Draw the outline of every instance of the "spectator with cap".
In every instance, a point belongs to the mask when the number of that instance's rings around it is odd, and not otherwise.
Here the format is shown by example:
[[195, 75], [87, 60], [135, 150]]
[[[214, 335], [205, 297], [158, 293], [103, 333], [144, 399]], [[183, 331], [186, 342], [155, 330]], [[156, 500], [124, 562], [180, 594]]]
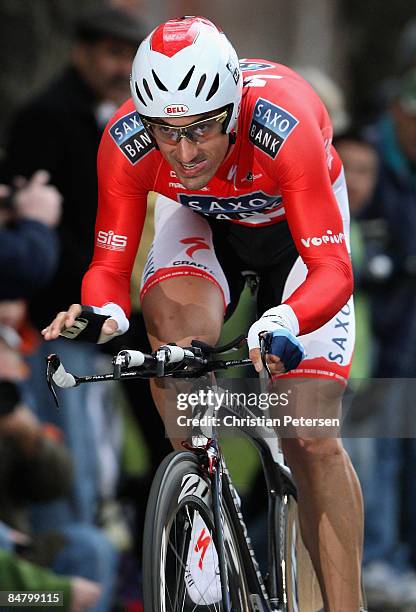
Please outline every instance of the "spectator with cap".
[[97, 194], [96, 175], [96, 155], [102, 130], [114, 111], [129, 95], [129, 77], [133, 55], [142, 37], [142, 26], [131, 14], [118, 9], [104, 7], [81, 15], [74, 27], [74, 38], [69, 65], [36, 96], [17, 112], [10, 128], [5, 161], [1, 170], [2, 177], [9, 182], [18, 174], [28, 177], [40, 167], [49, 171], [52, 181], [64, 196], [62, 221], [58, 229], [62, 248], [58, 270], [53, 281], [32, 304], [32, 318], [41, 328], [49, 319], [51, 314], [67, 303], [68, 296], [78, 293], [80, 280], [88, 265], [92, 253]]
[[[133, 55], [142, 38], [142, 25], [134, 15], [117, 8], [102, 6], [93, 11], [81, 14], [76, 23], [69, 64], [44, 89], [17, 112], [11, 125], [6, 150], [7, 155], [0, 172], [5, 181], [18, 174], [28, 177], [39, 165], [50, 173], [51, 179], [63, 195], [63, 214], [58, 230], [61, 252], [56, 273], [51, 283], [39, 292], [31, 303], [31, 319], [40, 330], [55, 311], [64, 308], [70, 296], [79, 293], [81, 280], [86, 270], [93, 251], [93, 234], [97, 199], [96, 154], [103, 128], [116, 107], [129, 96], [129, 77]], [[59, 352], [68, 368], [77, 371], [92, 371], [97, 349], [94, 345], [58, 340], [54, 346], [41, 347], [32, 362], [34, 407], [41, 420], [52, 420], [63, 430], [72, 453], [74, 464], [74, 489], [71, 498], [64, 504], [38, 508], [36, 523], [39, 529], [75, 521], [93, 522], [96, 516], [98, 499], [97, 452], [92, 423], [88, 414], [86, 390], [80, 389], [78, 393], [62, 395], [62, 410], [58, 413], [52, 406], [44, 379], [44, 355], [51, 352]]]

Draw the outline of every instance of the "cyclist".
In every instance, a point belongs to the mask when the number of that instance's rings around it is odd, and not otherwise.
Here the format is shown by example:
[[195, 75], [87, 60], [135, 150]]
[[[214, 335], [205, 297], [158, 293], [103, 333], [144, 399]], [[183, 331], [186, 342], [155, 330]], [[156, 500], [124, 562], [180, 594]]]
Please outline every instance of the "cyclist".
[[[80, 335], [101, 342], [127, 331], [130, 306], [130, 278], [146, 211], [146, 199], [150, 191], [159, 193], [155, 217], [155, 236], [143, 277], [141, 298], [149, 337], [154, 349], [171, 340], [184, 345], [195, 337], [211, 344], [217, 343], [226, 310], [228, 315], [235, 305], [244, 282], [240, 272], [248, 267], [259, 273], [258, 307], [263, 314], [248, 332], [249, 353], [257, 371], [261, 369], [259, 332], [272, 331], [273, 341], [268, 358], [270, 368], [275, 375], [311, 378], [299, 400], [306, 409], [320, 400], [316, 379], [322, 377], [345, 384], [351, 362], [354, 334], [351, 267], [348, 252], [348, 205], [341, 162], [331, 144], [332, 129], [327, 111], [310, 86], [290, 68], [262, 59], [239, 60], [227, 38], [213, 23], [202, 17], [186, 17], [162, 23], [142, 43], [133, 62], [131, 82], [132, 96], [108, 123], [99, 151], [98, 166], [100, 192], [94, 258], [83, 282], [82, 300], [89, 308], [74, 304], [42, 331], [47, 341], [61, 334]], [[339, 438], [309, 436], [283, 439], [283, 449], [298, 486], [302, 533], [319, 579], [326, 611], [358, 611], [362, 536], [362, 499], [356, 476]], [[83, 308], [91, 321], [85, 329], [74, 321]], [[164, 389], [155, 385], [152, 392], [159, 407], [163, 405]]]

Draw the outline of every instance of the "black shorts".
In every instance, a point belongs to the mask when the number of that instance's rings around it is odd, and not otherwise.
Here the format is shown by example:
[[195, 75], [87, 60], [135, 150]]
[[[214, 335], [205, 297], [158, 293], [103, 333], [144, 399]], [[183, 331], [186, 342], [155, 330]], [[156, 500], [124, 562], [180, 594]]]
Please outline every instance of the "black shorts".
[[[288, 298], [306, 279], [307, 270], [296, 249], [287, 224], [283, 221], [267, 227], [250, 227], [234, 224], [228, 221], [211, 220], [163, 196], [158, 196], [155, 212], [155, 237], [143, 272], [141, 298], [155, 285], [171, 278], [190, 276], [203, 278], [216, 285], [223, 295], [225, 316], [229, 316], [236, 306], [245, 283], [243, 272], [250, 270], [259, 276], [258, 300], [257, 304], [259, 315], [269, 308], [278, 305]], [[355, 331], [353, 302], [352, 297], [335, 317], [316, 331], [300, 337], [307, 354], [301, 365], [292, 375], [335, 377], [342, 382], [348, 377], [354, 346]]]

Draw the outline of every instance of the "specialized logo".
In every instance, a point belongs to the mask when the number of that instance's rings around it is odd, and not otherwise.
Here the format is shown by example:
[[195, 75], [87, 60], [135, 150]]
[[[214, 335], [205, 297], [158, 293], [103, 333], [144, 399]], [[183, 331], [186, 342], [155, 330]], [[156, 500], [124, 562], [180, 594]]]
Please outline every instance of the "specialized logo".
[[144, 127], [137, 112], [133, 111], [117, 120], [117, 122], [112, 125], [109, 130], [110, 135], [130, 162], [134, 165], [143, 157], [152, 150], [154, 146], [151, 138]]
[[126, 249], [128, 237], [127, 236], [116, 234], [112, 230], [106, 231], [99, 230], [97, 234], [97, 246], [103, 248], [110, 250], [117, 251], [123, 251]]
[[192, 245], [185, 251], [187, 255], [192, 258], [195, 251], [200, 250], [209, 250], [210, 246], [205, 243], [205, 239], [203, 237], [199, 237], [190, 237], [182, 240], [181, 239], [179, 243]]
[[174, 117], [181, 116], [185, 114], [189, 111], [189, 109], [186, 105], [180, 104], [172, 104], [174, 105], [169, 105], [164, 108], [164, 113], [167, 115]]
[[287, 138], [299, 122], [296, 118], [287, 111], [265, 99], [259, 98], [256, 103], [253, 114], [253, 118], [249, 130], [249, 139], [255, 146], [274, 159]]
[[205, 501], [210, 499], [210, 492], [209, 488], [206, 483], [199, 475], [195, 474], [187, 474], [182, 478], [181, 487], [180, 493], [178, 497], [178, 505], [181, 501], [181, 500], [188, 496], [194, 496], [198, 497], [202, 500]]
[[255, 62], [250, 62], [249, 60], [243, 59], [239, 61], [240, 67], [243, 72], [250, 71], [265, 70], [271, 68], [273, 68], [273, 65], [269, 63]]
[[203, 570], [203, 561], [206, 554], [208, 548], [212, 540], [211, 536], [209, 534], [205, 535], [207, 533], [204, 527], [199, 536], [194, 550], [197, 552], [201, 551], [201, 554], [199, 558], [198, 566], [201, 571]]
[[179, 202], [183, 205], [193, 210], [214, 218], [226, 220], [243, 220], [262, 212], [268, 213], [282, 207], [282, 197], [279, 195], [270, 195], [259, 191], [258, 191], [235, 197], [214, 198], [209, 195], [191, 195], [183, 193], [178, 195]]
[[310, 248], [311, 246], [315, 246], [319, 247], [323, 244], [340, 244], [345, 241], [345, 237], [344, 233], [333, 234], [332, 230], [327, 229], [325, 234], [319, 237], [315, 237], [301, 238], [301, 242], [306, 248]]

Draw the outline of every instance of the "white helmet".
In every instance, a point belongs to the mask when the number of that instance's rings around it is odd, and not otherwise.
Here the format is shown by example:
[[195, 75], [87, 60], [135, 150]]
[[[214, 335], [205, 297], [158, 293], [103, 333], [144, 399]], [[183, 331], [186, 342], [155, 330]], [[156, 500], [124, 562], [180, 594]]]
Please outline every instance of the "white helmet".
[[242, 77], [236, 52], [224, 34], [209, 19], [191, 16], [167, 21], [156, 28], [141, 44], [133, 61], [131, 81], [131, 89], [134, 103], [139, 114], [149, 118], [165, 118], [199, 115], [226, 107], [230, 110], [223, 126], [224, 132], [229, 132], [235, 127], [240, 107], [242, 84]]

